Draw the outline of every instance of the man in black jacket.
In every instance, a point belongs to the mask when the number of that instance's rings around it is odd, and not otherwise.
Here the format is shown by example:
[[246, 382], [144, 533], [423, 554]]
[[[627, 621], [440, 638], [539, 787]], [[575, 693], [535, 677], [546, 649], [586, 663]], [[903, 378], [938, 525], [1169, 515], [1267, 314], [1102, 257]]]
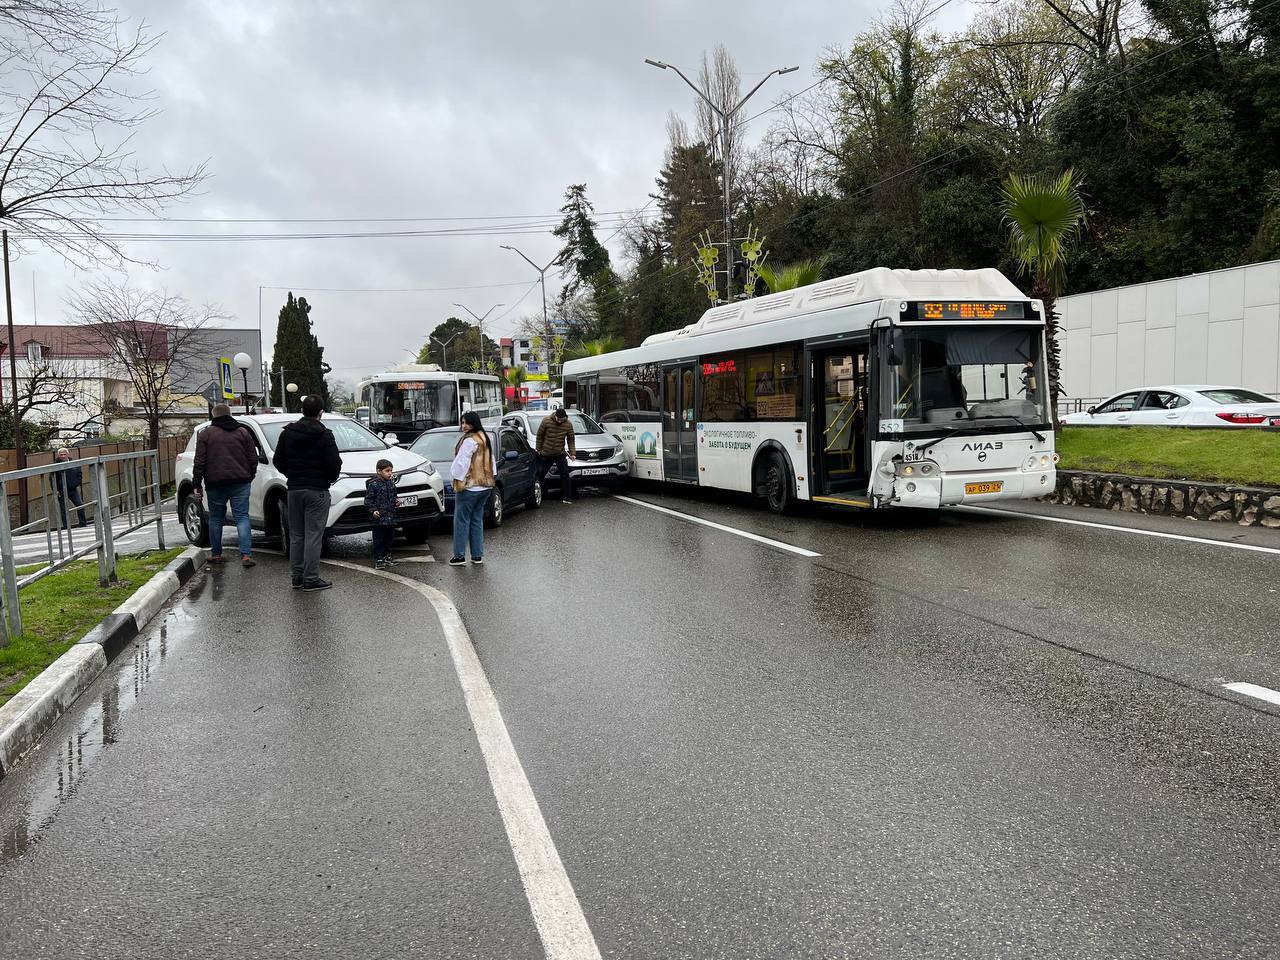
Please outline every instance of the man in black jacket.
[[[79, 527], [86, 527], [86, 518], [81, 491], [83, 477], [80, 467], [66, 467], [55, 475], [55, 483], [62, 515], [64, 528], [70, 528], [70, 517], [67, 505], [68, 501], [76, 507]], [[70, 449], [64, 447], [58, 450], [55, 456], [57, 461], [66, 462], [72, 459]]]
[[272, 462], [287, 478], [288, 502], [289, 551], [293, 588], [311, 591], [327, 589], [333, 584], [319, 577], [320, 553], [330, 508], [329, 488], [340, 477], [341, 459], [333, 434], [321, 421], [322, 401], [318, 396], [307, 396], [302, 399], [302, 418], [282, 429]]

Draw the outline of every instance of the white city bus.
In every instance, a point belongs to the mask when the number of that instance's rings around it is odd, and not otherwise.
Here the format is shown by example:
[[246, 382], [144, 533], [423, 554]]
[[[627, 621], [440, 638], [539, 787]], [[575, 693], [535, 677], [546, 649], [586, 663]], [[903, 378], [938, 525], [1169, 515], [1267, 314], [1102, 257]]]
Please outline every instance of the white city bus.
[[379, 435], [394, 434], [400, 444], [409, 444], [421, 433], [434, 427], [458, 425], [462, 413], [472, 409], [483, 418], [501, 417], [502, 411], [502, 386], [497, 376], [443, 370], [436, 364], [404, 364], [361, 382], [357, 389], [357, 404], [368, 409], [368, 426]]
[[801, 500], [864, 508], [929, 507], [1041, 496], [1054, 490], [1056, 457], [1048, 401], [1042, 304], [1028, 299], [998, 270], [896, 270], [878, 268], [789, 291], [713, 308], [692, 325], [648, 338], [639, 347], [565, 363], [565, 404], [593, 415], [633, 453], [636, 477], [754, 493], [780, 513]]

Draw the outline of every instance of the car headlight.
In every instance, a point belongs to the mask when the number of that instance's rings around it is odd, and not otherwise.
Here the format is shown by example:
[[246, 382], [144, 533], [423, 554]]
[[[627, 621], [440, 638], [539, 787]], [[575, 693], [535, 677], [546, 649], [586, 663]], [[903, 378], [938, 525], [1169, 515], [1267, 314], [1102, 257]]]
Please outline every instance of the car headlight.
[[420, 472], [422, 472], [428, 476], [432, 476], [436, 474], [437, 471], [432, 462], [427, 461], [418, 468]]

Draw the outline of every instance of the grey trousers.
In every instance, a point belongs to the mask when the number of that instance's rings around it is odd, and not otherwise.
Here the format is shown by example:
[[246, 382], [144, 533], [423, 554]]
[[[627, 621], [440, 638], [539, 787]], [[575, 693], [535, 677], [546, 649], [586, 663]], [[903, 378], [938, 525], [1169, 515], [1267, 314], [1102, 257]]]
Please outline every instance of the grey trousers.
[[290, 538], [289, 551], [292, 578], [303, 582], [318, 579], [322, 543], [330, 506], [330, 493], [326, 490], [299, 489], [288, 491], [288, 514]]

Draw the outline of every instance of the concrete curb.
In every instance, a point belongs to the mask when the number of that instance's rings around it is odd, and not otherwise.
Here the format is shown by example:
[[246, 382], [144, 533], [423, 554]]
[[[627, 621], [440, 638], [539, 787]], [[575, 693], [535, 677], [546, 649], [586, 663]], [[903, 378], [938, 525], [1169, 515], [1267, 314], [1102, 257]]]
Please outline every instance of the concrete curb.
[[141, 587], [0, 709], [0, 780], [28, 752], [106, 667], [139, 633], [172, 595], [205, 565], [207, 557], [203, 550], [191, 546]]

